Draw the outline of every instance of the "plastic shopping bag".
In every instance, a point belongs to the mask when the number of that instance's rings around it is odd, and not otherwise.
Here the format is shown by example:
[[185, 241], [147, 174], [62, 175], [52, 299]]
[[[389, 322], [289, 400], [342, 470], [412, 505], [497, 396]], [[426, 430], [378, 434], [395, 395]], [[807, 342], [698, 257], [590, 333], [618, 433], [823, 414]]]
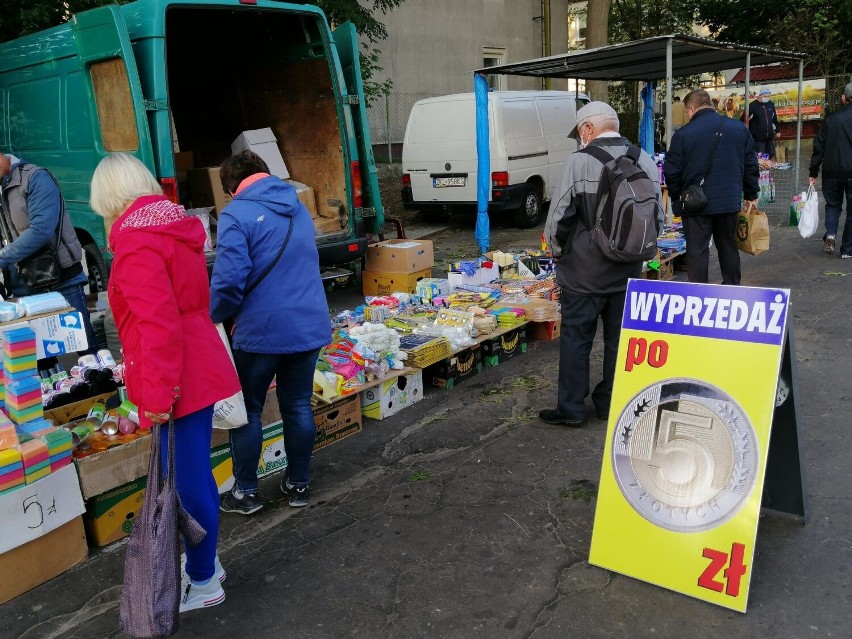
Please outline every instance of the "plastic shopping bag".
[[816, 191], [811, 184], [805, 196], [801, 217], [798, 224], [799, 230], [803, 238], [807, 238], [813, 235], [816, 231], [819, 223], [818, 202], [818, 197]]
[[[248, 423], [247, 412], [242, 389], [234, 395], [230, 397], [216, 402], [214, 406], [213, 425], [214, 428], [226, 430], [240, 427]], [[228, 338], [223, 325], [220, 323], [216, 325], [218, 333], [224, 344], [233, 365], [234, 362]]]

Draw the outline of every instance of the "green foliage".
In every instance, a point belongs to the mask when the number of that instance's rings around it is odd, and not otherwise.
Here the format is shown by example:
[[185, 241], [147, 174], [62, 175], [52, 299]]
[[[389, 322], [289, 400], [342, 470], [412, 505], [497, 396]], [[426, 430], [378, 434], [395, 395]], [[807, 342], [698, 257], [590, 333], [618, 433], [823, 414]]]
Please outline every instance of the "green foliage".
[[72, 14], [106, 4], [114, 3], [116, 0], [28, 0], [24, 2], [17, 2], [5, 3], [0, 13], [0, 43], [60, 24], [68, 20]]
[[613, 44], [661, 35], [692, 32], [694, 13], [694, 2], [682, 0], [612, 0], [609, 19], [609, 42]]
[[852, 0], [765, 0], [760, 3], [743, 3], [724, 0], [696, 0], [696, 18], [698, 22], [707, 26], [718, 40], [803, 52], [808, 55], [807, 62], [816, 65], [824, 75], [841, 73], [850, 69], [850, 59], [847, 52], [848, 44], [852, 38]]

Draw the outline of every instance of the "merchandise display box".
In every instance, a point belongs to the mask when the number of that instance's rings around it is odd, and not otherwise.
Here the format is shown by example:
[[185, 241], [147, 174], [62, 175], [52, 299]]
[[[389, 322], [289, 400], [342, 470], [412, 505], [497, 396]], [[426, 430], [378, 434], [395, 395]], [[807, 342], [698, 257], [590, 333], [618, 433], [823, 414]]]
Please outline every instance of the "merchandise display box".
[[362, 430], [362, 421], [360, 393], [354, 393], [326, 406], [320, 406], [314, 409], [314, 420], [317, 428], [315, 450], [316, 451]]
[[0, 555], [0, 604], [34, 588], [63, 573], [87, 558], [88, 550], [82, 517], [78, 515], [50, 532]]
[[482, 343], [483, 363], [486, 366], [496, 366], [522, 353], [527, 353], [527, 325], [524, 324], [497, 336]]
[[462, 272], [457, 272], [449, 271], [448, 276], [450, 287], [453, 288], [464, 285], [480, 285], [487, 284], [499, 279], [500, 275], [499, 267], [493, 263], [486, 263], [477, 270], [474, 275], [468, 275]]
[[362, 272], [362, 278], [363, 292], [365, 296], [375, 296], [388, 295], [395, 292], [400, 292], [412, 294], [416, 294], [418, 285], [421, 280], [431, 277], [431, 267], [411, 273], [379, 272], [366, 270]]
[[483, 367], [482, 349], [480, 344], [476, 344], [459, 352], [450, 357], [428, 367], [424, 372], [424, 378], [432, 385], [439, 388], [451, 389], [455, 386], [473, 377], [482, 371]]
[[674, 259], [669, 259], [660, 263], [659, 270], [649, 269], [643, 271], [642, 276], [643, 279], [668, 281], [673, 279], [674, 275]]
[[83, 498], [88, 499], [102, 494], [147, 475], [151, 446], [151, 435], [147, 434], [102, 451], [74, 460], [78, 472]]
[[30, 484], [19, 487], [0, 496], [0, 522], [2, 522], [2, 534], [0, 534], [0, 553], [5, 553], [46, 535], [81, 515], [85, 509], [74, 465], [68, 465]]
[[380, 420], [392, 416], [423, 398], [423, 371], [418, 369], [406, 374], [383, 380], [377, 385], [366, 389], [361, 392], [361, 412], [364, 417]]
[[449, 280], [442, 278], [429, 278], [427, 277], [417, 283], [417, 287], [416, 294], [420, 297], [424, 304], [432, 303], [435, 298], [445, 297], [450, 294], [451, 290], [449, 284]]
[[104, 546], [119, 540], [129, 535], [136, 517], [142, 509], [147, 479], [146, 475], [117, 487], [109, 491], [86, 500], [86, 511], [83, 517], [86, 531], [86, 535], [90, 545], [97, 546]]
[[0, 333], [0, 348], [3, 342], [3, 332], [18, 328], [27, 327], [35, 331], [36, 347], [36, 355], [38, 359], [66, 354], [88, 349], [88, 343], [81, 314], [69, 307], [66, 311], [60, 311], [41, 315], [29, 316], [3, 324]]
[[[287, 462], [283, 439], [283, 425], [279, 418], [277, 422], [264, 426], [262, 432], [261, 454], [258, 463], [258, 478], [271, 475], [286, 468]], [[231, 489], [234, 483], [233, 466], [230, 443], [226, 431], [215, 431], [226, 435], [224, 441], [211, 449], [211, 465], [220, 495]]]
[[543, 322], [531, 322], [527, 324], [527, 335], [529, 341], [549, 341], [559, 338], [561, 331], [561, 321], [545, 321]]
[[44, 409], [44, 418], [53, 420], [56, 425], [66, 425], [73, 421], [87, 417], [89, 411], [94, 404], [99, 401], [103, 402], [108, 410], [117, 407], [120, 402], [119, 396], [117, 391], [113, 391], [51, 409]]
[[262, 158], [268, 166], [271, 174], [283, 179], [291, 178], [275, 136], [271, 128], [267, 128], [243, 131], [231, 144], [231, 154], [236, 154], [248, 148]]
[[433, 245], [431, 241], [425, 240], [392, 239], [383, 241], [369, 246], [365, 255], [367, 271], [399, 274], [404, 273], [409, 274], [429, 269], [434, 265]]

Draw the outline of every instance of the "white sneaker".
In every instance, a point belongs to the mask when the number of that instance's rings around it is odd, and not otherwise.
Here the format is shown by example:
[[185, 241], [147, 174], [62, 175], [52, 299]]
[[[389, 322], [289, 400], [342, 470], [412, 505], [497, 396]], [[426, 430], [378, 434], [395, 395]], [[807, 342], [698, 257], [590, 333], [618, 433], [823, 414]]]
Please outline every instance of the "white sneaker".
[[179, 611], [181, 613], [197, 609], [215, 606], [221, 603], [225, 600], [225, 593], [220, 582], [216, 578], [211, 578], [207, 584], [203, 585], [193, 584], [184, 572], [184, 577], [182, 580], [182, 596]]
[[[226, 573], [219, 559], [218, 555], [216, 554], [214, 564], [214, 578], [218, 578], [219, 582], [224, 582], [226, 578]], [[180, 558], [181, 562], [181, 570], [182, 574], [185, 574], [185, 567], [187, 559], [185, 553], [182, 553]]]

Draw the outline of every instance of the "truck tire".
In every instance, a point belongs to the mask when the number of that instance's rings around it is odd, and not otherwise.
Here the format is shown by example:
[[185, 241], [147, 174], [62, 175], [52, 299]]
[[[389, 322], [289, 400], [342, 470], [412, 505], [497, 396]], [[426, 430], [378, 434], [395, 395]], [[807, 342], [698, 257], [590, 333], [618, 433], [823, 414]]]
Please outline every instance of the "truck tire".
[[537, 224], [540, 216], [541, 206], [541, 196], [538, 187], [533, 184], [527, 184], [524, 190], [522, 204], [514, 213], [514, 220], [516, 225], [520, 228], [531, 228]]
[[95, 294], [107, 291], [108, 270], [100, 248], [94, 243], [83, 244], [82, 248], [84, 253], [86, 269], [89, 281], [89, 290], [90, 294]]

